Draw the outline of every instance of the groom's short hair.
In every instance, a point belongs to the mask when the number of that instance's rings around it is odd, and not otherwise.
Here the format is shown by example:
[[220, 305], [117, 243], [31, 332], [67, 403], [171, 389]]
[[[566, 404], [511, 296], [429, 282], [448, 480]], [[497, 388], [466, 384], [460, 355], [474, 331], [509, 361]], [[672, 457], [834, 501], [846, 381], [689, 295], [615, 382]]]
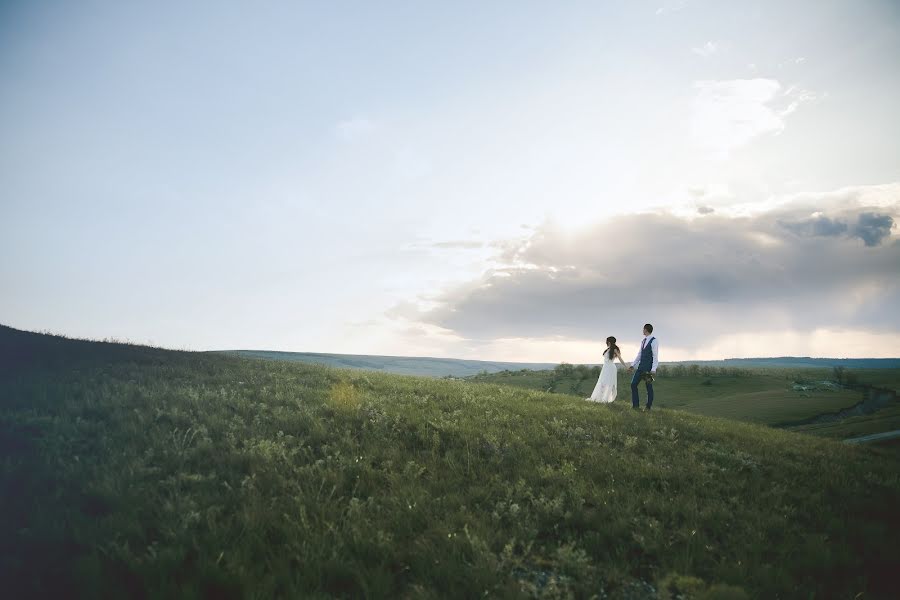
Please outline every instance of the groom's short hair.
[[653, 325], [648, 323], [644, 325], [644, 329], [648, 331], [648, 333], [652, 333], [653, 331]]

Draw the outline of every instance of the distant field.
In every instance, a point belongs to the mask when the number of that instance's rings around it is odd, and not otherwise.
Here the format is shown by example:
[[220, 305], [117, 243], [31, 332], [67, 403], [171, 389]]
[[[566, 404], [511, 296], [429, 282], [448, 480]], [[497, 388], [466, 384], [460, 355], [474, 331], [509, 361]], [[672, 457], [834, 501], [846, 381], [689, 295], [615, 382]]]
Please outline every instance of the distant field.
[[853, 371], [857, 376], [861, 382], [888, 389], [891, 389], [900, 392], [900, 367], [893, 369], [862, 369]]
[[[847, 408], [861, 401], [861, 391], [844, 389], [830, 389], [826, 386], [816, 386], [815, 382], [825, 381], [833, 377], [830, 369], [787, 370], [766, 368], [748, 370], [742, 375], [715, 374], [707, 375], [660, 376], [655, 385], [655, 407], [677, 409], [695, 413], [774, 426], [797, 421]], [[555, 371], [543, 371], [499, 373], [473, 377], [472, 381], [489, 382], [531, 389], [569, 394], [585, 397], [589, 396], [596, 382], [594, 374], [584, 379], [575, 374], [560, 377]], [[859, 380], [886, 386], [900, 379], [900, 369], [859, 371]], [[619, 373], [618, 402], [630, 404], [630, 375], [622, 369]], [[796, 391], [793, 384], [798, 381], [810, 383], [814, 389], [807, 391]], [[645, 389], [641, 384], [642, 403], [645, 399]]]
[[556, 364], [544, 363], [520, 363], [425, 357], [413, 357], [292, 352], [284, 352], [249, 350], [230, 350], [221, 353], [248, 358], [317, 364], [334, 367], [376, 371], [404, 375], [439, 377], [465, 377], [484, 372], [491, 373], [505, 370], [534, 369], [552, 369]]
[[889, 431], [900, 430], [900, 406], [892, 406], [872, 414], [848, 418], [838, 422], [830, 423], [820, 423], [793, 427], [789, 430], [838, 439], [844, 439]]
[[819, 414], [834, 412], [852, 406], [862, 399], [860, 392], [851, 390], [799, 392], [793, 390], [790, 381], [772, 375], [760, 375], [748, 377], [715, 377], [689, 380], [670, 379], [657, 385], [666, 407], [684, 410], [695, 413], [769, 425], [775, 425], [805, 419]]
[[[473, 360], [446, 358], [340, 354], [301, 352], [286, 352], [259, 350], [228, 350], [221, 353], [251, 358], [318, 364], [335, 367], [378, 371], [406, 375], [438, 377], [469, 377], [483, 372], [494, 373], [506, 370], [515, 372], [524, 369], [535, 371], [553, 369], [557, 363], [527, 363]], [[840, 366], [857, 371], [866, 370], [875, 372], [893, 369], [895, 373], [900, 373], [900, 359], [827, 359], [796, 357], [729, 359], [715, 361], [695, 361], [688, 363], [662, 363], [669, 368], [684, 365], [694, 364], [704, 367], [724, 367], [730, 369], [778, 370], [783, 371], [787, 369], [795, 371], [810, 370], [830, 372], [833, 366]], [[886, 377], [883, 373], [877, 377]]]

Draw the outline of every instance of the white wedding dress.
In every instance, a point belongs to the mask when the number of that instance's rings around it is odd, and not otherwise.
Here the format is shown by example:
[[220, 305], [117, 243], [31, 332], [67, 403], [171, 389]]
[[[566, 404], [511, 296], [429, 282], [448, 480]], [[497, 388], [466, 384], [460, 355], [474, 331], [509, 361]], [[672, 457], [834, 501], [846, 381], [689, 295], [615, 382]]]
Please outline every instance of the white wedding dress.
[[603, 356], [604, 360], [599, 378], [591, 395], [587, 400], [602, 403], [611, 403], [617, 398], [617, 368], [613, 359], [608, 356], [611, 352], [605, 351]]

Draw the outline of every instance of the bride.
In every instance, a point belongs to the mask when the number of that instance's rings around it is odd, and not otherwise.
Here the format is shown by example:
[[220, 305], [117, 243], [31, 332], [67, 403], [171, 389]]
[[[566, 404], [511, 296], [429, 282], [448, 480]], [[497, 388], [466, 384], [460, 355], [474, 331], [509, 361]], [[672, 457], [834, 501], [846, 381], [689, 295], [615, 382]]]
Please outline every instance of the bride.
[[622, 359], [620, 350], [616, 343], [616, 338], [611, 336], [606, 339], [607, 348], [603, 354], [604, 359], [602, 369], [599, 377], [591, 396], [585, 400], [603, 403], [611, 403], [617, 398], [617, 368], [614, 362], [616, 358], [623, 366], [627, 366]]

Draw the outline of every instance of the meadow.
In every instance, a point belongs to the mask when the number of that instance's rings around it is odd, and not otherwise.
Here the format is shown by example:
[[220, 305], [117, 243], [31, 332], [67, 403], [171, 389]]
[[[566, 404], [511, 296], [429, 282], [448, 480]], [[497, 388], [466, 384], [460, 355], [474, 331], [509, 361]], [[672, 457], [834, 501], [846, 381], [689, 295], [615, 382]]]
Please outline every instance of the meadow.
[[582, 397], [490, 383], [433, 379], [55, 338], [0, 328], [0, 588], [11, 597], [170, 598], [765, 598], [891, 598], [895, 590], [900, 524], [900, 460], [864, 447], [666, 408], [649, 413], [633, 412], [625, 403], [603, 406], [584, 402]]
[[[801, 369], [779, 368], [729, 368], [697, 365], [674, 368], [665, 365], [660, 369], [655, 386], [655, 407], [682, 410], [698, 414], [775, 426], [789, 426], [821, 414], [833, 413], [862, 401], [863, 393], [859, 387], [843, 387], [838, 385], [832, 368]], [[590, 396], [599, 374], [599, 368], [563, 364], [552, 370], [520, 370], [478, 375], [468, 379], [474, 382], [499, 384], [586, 397]], [[900, 369], [847, 370], [841, 377], [849, 377], [856, 384], [867, 384], [900, 391]], [[631, 404], [630, 384], [631, 374], [621, 368], [618, 374], [618, 403]], [[868, 416], [869, 428], [866, 433], [896, 429], [894, 421]], [[820, 427], [802, 427], [803, 431], [820, 434]], [[645, 387], [642, 383], [639, 388], [643, 404], [646, 399]], [[840, 431], [836, 424], [831, 424], [834, 433]]]
[[789, 430], [838, 439], [845, 439], [864, 436], [877, 433], [900, 430], [900, 406], [895, 405], [884, 409], [872, 414], [852, 417], [840, 421], [832, 422], [809, 424], [792, 427]]

